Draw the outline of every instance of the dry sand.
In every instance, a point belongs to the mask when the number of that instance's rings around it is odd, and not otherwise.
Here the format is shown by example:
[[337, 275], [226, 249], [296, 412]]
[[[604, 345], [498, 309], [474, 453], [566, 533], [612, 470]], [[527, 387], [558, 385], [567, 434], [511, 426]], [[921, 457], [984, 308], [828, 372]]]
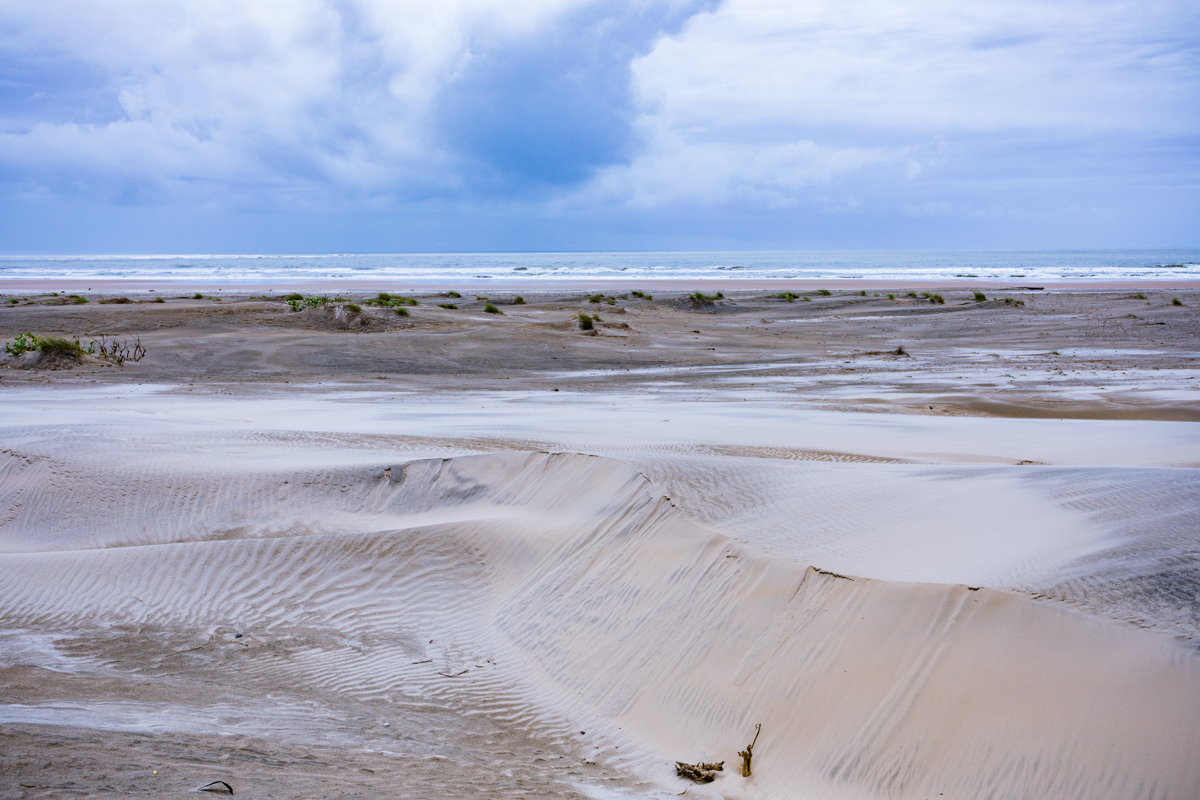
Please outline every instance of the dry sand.
[[[32, 293], [0, 310], [0, 334], [141, 337], [145, 359], [48, 363], [31, 353], [0, 366], [0, 797], [177, 796], [222, 779], [244, 797], [562, 797], [897, 798], [1197, 798], [1200, 790], [1200, 595], [1200, 291], [1150, 288], [994, 291], [980, 304], [961, 288], [921, 288], [945, 296], [942, 305], [885, 286], [864, 296], [834, 287], [790, 302], [747, 287], [707, 304], [667, 288], [649, 301], [609, 290], [594, 304], [581, 292], [497, 293], [421, 294], [407, 317], [363, 304], [373, 293], [346, 290], [336, 307], [293, 313], [279, 299], [224, 295], [222, 301], [115, 289], [79, 305]], [[675, 778], [673, 761], [725, 761], [726, 770], [704, 787]], [[760, 724], [752, 778], [741, 778], [738, 755]], [[594, 334], [578, 330], [577, 313], [598, 314]]]

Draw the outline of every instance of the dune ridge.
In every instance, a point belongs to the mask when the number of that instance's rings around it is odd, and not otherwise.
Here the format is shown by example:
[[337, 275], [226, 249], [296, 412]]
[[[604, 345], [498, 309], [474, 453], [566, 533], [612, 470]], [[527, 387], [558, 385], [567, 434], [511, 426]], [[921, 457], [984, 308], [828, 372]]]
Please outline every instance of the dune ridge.
[[[726, 760], [727, 769], [712, 786], [688, 789], [704, 797], [800, 797], [1191, 798], [1200, 794], [1200, 766], [1191, 756], [1200, 737], [1200, 658], [1170, 638], [1007, 591], [957, 585], [901, 583], [835, 575], [743, 545], [681, 511], [643, 475], [624, 462], [579, 453], [494, 453], [317, 471], [300, 481], [249, 472], [204, 502], [182, 490], [155, 504], [133, 500], [139, 524], [124, 527], [102, 515], [64, 512], [72, 504], [46, 496], [44, 467], [12, 455], [0, 467], [0, 492], [7, 509], [0, 523], [0, 619], [6, 628], [55, 631], [55, 649], [91, 669], [160, 674], [179, 669], [359, 698], [399, 709], [446, 703], [532, 732], [677, 790], [672, 760]], [[755, 722], [764, 724], [750, 780], [737, 776], [735, 753], [749, 741]], [[62, 510], [66, 520], [39, 541], [29, 506]]]

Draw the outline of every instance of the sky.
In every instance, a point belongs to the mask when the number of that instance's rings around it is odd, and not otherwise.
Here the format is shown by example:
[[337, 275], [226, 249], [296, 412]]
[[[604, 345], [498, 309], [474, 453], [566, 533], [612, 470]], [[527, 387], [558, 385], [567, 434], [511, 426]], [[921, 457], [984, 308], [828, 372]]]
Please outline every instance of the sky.
[[220, 253], [937, 248], [994, 249], [1200, 246], [1200, 3], [1188, 0], [606, 0], [0, 0], [0, 253]]

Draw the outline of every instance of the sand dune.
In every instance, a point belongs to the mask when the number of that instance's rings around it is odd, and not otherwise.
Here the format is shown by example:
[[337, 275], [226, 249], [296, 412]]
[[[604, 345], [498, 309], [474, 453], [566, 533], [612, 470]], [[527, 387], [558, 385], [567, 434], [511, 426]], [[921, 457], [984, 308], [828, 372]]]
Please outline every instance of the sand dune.
[[[915, 583], [836, 575], [732, 537], [719, 524], [739, 513], [733, 506], [703, 521], [624, 460], [572, 453], [516, 452], [387, 462], [375, 452], [289, 470], [273, 456], [245, 446], [245, 464], [197, 459], [191, 479], [171, 480], [169, 463], [125, 469], [131, 481], [82, 476], [51, 460], [9, 453], [0, 464], [0, 622], [25, 649], [19, 662], [100, 674], [193, 675], [311, 697], [346, 697], [402, 718], [435, 706], [476, 715], [654, 783], [638, 793], [679, 792], [673, 760], [725, 760], [727, 769], [712, 786], [689, 788], [689, 795], [739, 797], [1192, 798], [1200, 794], [1200, 657], [1176, 639], [1016, 592], [942, 583]], [[200, 702], [141, 708], [97, 702], [73, 717], [60, 704], [9, 701], [0, 720], [136, 730], [136, 717], [176, 719], [175, 729], [203, 730], [224, 713]], [[339, 718], [322, 722], [311, 708], [273, 704], [273, 712], [231, 723], [230, 730], [328, 728], [352, 743], [376, 741]], [[758, 722], [763, 725], [750, 780], [739, 777], [734, 764]]]

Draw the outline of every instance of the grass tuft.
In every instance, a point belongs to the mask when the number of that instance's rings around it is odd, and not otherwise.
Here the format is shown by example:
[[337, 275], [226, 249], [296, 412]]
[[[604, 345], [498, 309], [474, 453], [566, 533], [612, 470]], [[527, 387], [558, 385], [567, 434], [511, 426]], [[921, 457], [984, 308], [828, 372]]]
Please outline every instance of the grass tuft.
[[484, 307], [484, 312], [492, 314], [501, 314], [503, 313], [499, 308], [494, 305], [490, 303], [486, 303]]
[[577, 318], [579, 323], [580, 330], [588, 331], [594, 329], [594, 324], [592, 318], [586, 314], [580, 313]]
[[395, 314], [400, 317], [405, 317], [409, 316], [409, 312], [407, 308], [403, 307], [395, 307], [394, 310]]
[[823, 289], [819, 289], [818, 293], [823, 296], [830, 296], [831, 292], [829, 290]]
[[783, 292], [771, 296], [772, 297], [785, 300], [789, 302], [792, 302], [799, 298], [799, 296], [791, 292]]
[[361, 313], [362, 309], [360, 306], [354, 303], [346, 303], [345, 306], [347, 309], [354, 313]]
[[439, 304], [439, 307], [445, 309], [449, 309], [453, 310], [458, 308], [456, 305], [452, 303], [447, 302]]
[[193, 295], [192, 299], [197, 300], [203, 299], [203, 294], [199, 292], [197, 292]]
[[1172, 301], [1172, 305], [1175, 306], [1183, 306], [1184, 304], [1177, 298], [1173, 298]]
[[450, 290], [445, 293], [447, 297], [454, 298], [461, 298], [461, 294], [455, 291]]
[[517, 295], [513, 300], [513, 305], [522, 305], [526, 304], [525, 299], [521, 296]]
[[69, 340], [63, 337], [47, 336], [37, 340], [37, 350], [49, 356], [65, 356], [70, 358], [77, 359], [88, 353], [77, 340]]
[[973, 291], [973, 298], [975, 302], [983, 302], [987, 299], [985, 294], [978, 291]]

